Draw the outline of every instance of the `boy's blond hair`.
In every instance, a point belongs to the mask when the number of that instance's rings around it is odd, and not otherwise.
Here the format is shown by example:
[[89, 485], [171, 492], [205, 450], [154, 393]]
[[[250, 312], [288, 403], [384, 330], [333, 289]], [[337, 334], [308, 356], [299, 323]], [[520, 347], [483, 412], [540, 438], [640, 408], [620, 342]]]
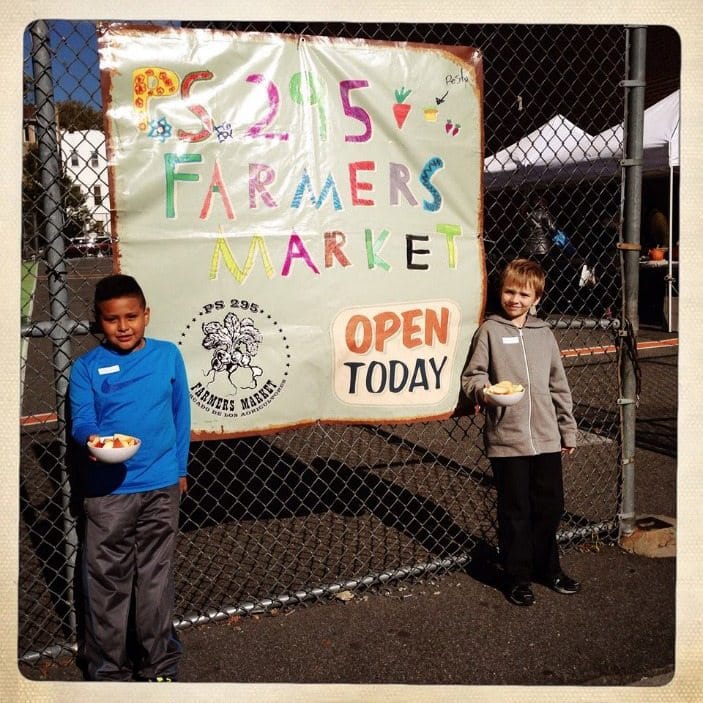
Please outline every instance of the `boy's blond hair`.
[[507, 285], [513, 284], [517, 286], [532, 287], [537, 298], [541, 298], [544, 292], [546, 275], [540, 264], [534, 261], [527, 259], [515, 259], [506, 265], [500, 277], [501, 290]]

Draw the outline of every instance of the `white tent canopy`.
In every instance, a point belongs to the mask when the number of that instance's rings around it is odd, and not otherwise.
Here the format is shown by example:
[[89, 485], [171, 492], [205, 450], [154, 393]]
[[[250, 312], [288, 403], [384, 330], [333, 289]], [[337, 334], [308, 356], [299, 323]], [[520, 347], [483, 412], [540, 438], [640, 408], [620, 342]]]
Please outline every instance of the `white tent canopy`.
[[508, 184], [558, 179], [561, 174], [574, 175], [580, 170], [580, 166], [588, 161], [588, 153], [592, 150], [593, 137], [563, 116], [557, 114], [546, 123], [508, 147], [485, 159], [484, 164], [484, 176], [486, 187], [490, 189]]
[[[680, 90], [678, 90], [644, 110], [643, 131], [643, 142], [644, 160], [643, 169], [645, 173], [670, 169], [679, 165]], [[593, 138], [592, 148], [586, 153], [586, 158], [592, 161], [604, 158], [622, 158], [623, 128], [620, 124], [606, 130]]]
[[583, 160], [586, 156], [592, 140], [590, 136], [562, 115], [556, 115], [539, 128], [524, 137], [514, 144], [485, 159], [485, 170], [489, 172], [507, 171], [534, 166], [547, 166], [554, 163], [563, 164]]
[[[513, 144], [484, 160], [484, 186], [489, 190], [507, 186], [518, 187], [524, 184], [539, 182], [549, 183], [571, 180], [575, 181], [615, 176], [620, 172], [623, 153], [623, 124], [618, 124], [594, 136], [590, 135], [561, 115], [555, 115], [548, 122]], [[669, 248], [672, 252], [673, 193], [674, 171], [678, 169], [680, 161], [680, 91], [678, 90], [645, 110], [643, 120], [643, 174], [669, 173]], [[668, 325], [671, 332], [673, 285], [672, 261], [669, 257], [668, 286]]]
[[[619, 172], [623, 146], [623, 125], [619, 124], [593, 136], [581, 129], [562, 115], [556, 115], [543, 125], [513, 144], [484, 160], [484, 181], [487, 189], [540, 181], [550, 182], [581, 178], [595, 178], [615, 175]], [[679, 166], [679, 153], [680, 90], [673, 93], [645, 110], [643, 127], [644, 173], [652, 173]]]
[[644, 114], [644, 133], [643, 138], [645, 154], [645, 167], [650, 160], [647, 156], [652, 150], [664, 147], [667, 149], [668, 166], [678, 168], [680, 156], [679, 136], [680, 132], [680, 91], [678, 90], [673, 93], [646, 110]]

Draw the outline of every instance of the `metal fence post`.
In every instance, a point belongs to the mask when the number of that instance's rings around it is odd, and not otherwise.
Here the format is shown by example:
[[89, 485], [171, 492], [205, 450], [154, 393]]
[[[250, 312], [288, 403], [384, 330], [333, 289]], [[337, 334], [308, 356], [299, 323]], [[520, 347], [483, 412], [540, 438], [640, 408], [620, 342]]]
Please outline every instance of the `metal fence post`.
[[[631, 335], [631, 348], [635, 350], [639, 324], [638, 311], [640, 235], [642, 192], [643, 138], [646, 46], [646, 27], [633, 26], [628, 28], [628, 69], [625, 84], [625, 125], [623, 165], [624, 220], [623, 241], [620, 246], [623, 265], [623, 315], [628, 324], [623, 325], [622, 335]], [[620, 534], [625, 535], [634, 532], [635, 516], [635, 444], [637, 397], [638, 392], [635, 354], [622, 354], [620, 361], [621, 367], [620, 410], [622, 433], [622, 502], [620, 516]]]
[[31, 28], [35, 102], [37, 106], [37, 137], [39, 152], [41, 184], [44, 192], [42, 203], [46, 242], [46, 257], [51, 323], [50, 336], [52, 343], [58, 429], [59, 462], [61, 469], [61, 507], [63, 516], [64, 552], [66, 562], [64, 592], [71, 632], [76, 632], [76, 617], [73, 587], [76, 555], [78, 546], [75, 522], [70, 511], [70, 493], [66, 461], [66, 405], [69, 368], [72, 356], [70, 332], [69, 302], [66, 285], [66, 268], [63, 232], [64, 218], [61, 188], [61, 168], [58, 141], [48, 29], [46, 21], [36, 21]]

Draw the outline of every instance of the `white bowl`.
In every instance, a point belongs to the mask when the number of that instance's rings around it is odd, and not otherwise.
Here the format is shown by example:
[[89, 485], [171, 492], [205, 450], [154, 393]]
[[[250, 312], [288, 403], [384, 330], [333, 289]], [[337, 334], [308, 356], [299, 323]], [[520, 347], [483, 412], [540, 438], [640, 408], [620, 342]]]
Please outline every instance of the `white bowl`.
[[[133, 438], [137, 440], [135, 445], [115, 448], [100, 447], [92, 446], [89, 442], [87, 445], [89, 452], [100, 461], [106, 463], [121, 463], [129, 459], [134, 456], [141, 446], [141, 441], [137, 438]], [[107, 439], [113, 439], [112, 435], [104, 437], [100, 437], [101, 442]]]
[[487, 404], [490, 404], [496, 406], [511, 406], [516, 404], [521, 401], [526, 391], [524, 390], [515, 393], [507, 394], [497, 394], [489, 393], [484, 389], [484, 398]]

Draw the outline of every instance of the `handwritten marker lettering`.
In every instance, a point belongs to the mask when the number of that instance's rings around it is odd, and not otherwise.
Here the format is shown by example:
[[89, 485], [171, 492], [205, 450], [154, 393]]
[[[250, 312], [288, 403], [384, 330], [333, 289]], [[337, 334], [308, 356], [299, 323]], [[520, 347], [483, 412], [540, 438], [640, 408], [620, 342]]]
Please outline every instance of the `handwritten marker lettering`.
[[351, 310], [341, 313], [334, 322], [333, 333], [336, 343], [336, 368], [335, 389], [338, 396], [347, 402], [379, 404], [396, 403], [400, 395], [415, 403], [433, 403], [448, 392], [448, 373], [456, 344], [458, 315], [456, 304], [447, 303], [420, 303], [415, 306], [396, 304], [383, 308], [370, 308], [366, 310]]
[[154, 98], [166, 98], [176, 94], [180, 81], [178, 75], [170, 69], [151, 67], [135, 69], [132, 75], [132, 96], [133, 106], [138, 115], [137, 128], [141, 131], [146, 131], [149, 123], [148, 110], [150, 100]]

